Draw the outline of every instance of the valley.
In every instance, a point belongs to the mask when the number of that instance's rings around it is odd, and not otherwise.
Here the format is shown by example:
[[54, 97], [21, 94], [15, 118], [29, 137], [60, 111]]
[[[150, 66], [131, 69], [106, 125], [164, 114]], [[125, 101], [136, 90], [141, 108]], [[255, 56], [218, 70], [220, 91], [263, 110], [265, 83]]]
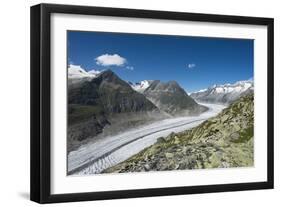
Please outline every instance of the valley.
[[[194, 156], [192, 163], [184, 163], [181, 167], [175, 165], [174, 158], [177, 154], [177, 150], [181, 151], [183, 146], [178, 138], [195, 129], [199, 128], [200, 132], [209, 133], [207, 128], [201, 129], [203, 124], [219, 117], [215, 127], [220, 126], [222, 113], [230, 107], [232, 115], [231, 119], [239, 120], [239, 124], [244, 123], [244, 119], [237, 117], [244, 109], [244, 101], [249, 107], [250, 112], [252, 112], [251, 98], [244, 100], [243, 97], [253, 96], [253, 81], [239, 81], [233, 84], [215, 85], [203, 90], [189, 94], [175, 81], [163, 82], [159, 80], [145, 80], [138, 83], [134, 83], [123, 80], [110, 70], [88, 72], [77, 66], [70, 66], [68, 76], [68, 127], [67, 150], [67, 174], [72, 176], [83, 175], [89, 175], [110, 172], [124, 172], [174, 169], [179, 168], [185, 169], [202, 168], [215, 166], [219, 163], [211, 164], [205, 160], [202, 166]], [[199, 143], [188, 142], [188, 148], [192, 145], [197, 151], [199, 156], [211, 155], [209, 151], [204, 152], [204, 134], [200, 135], [192, 135], [190, 139], [196, 136]], [[236, 136], [239, 141], [239, 133], [245, 129], [248, 134], [245, 124], [236, 128], [238, 132], [232, 132], [235, 128], [231, 128], [224, 135], [228, 137]], [[162, 146], [159, 152], [164, 153], [163, 157], [148, 162], [146, 152], [156, 158], [155, 146]], [[242, 147], [228, 140], [224, 140], [219, 137], [219, 144], [216, 148], [217, 150], [225, 145]], [[253, 145], [245, 143], [246, 151], [250, 153]], [[151, 162], [160, 163], [155, 170], [151, 166]], [[236, 165], [229, 160], [224, 166]], [[175, 151], [165, 150], [168, 144]], [[238, 107], [232, 107], [233, 103], [240, 102]], [[247, 126], [253, 123], [246, 119]], [[185, 162], [184, 156], [180, 154], [181, 159]], [[225, 163], [223, 157], [219, 164]], [[248, 161], [245, 165], [251, 164], [251, 159]]]
[[77, 175], [82, 174], [96, 174], [125, 160], [144, 149], [154, 144], [158, 138], [167, 136], [172, 133], [176, 133], [195, 127], [209, 118], [218, 114], [226, 106], [217, 104], [203, 104], [209, 110], [198, 116], [180, 117], [165, 119], [145, 126], [121, 133], [115, 136], [107, 137], [98, 140], [94, 140], [86, 145], [80, 147], [78, 150], [70, 152], [68, 156], [68, 174], [73, 174]]
[[231, 104], [216, 116], [212, 117], [195, 127], [194, 128], [177, 133], [170, 134], [169, 136], [158, 139], [156, 143], [129, 158], [123, 162], [105, 170], [104, 173], [114, 173], [137, 172], [154, 171], [177, 170], [205, 169], [220, 168], [254, 167], [254, 98], [253, 93], [240, 98]]

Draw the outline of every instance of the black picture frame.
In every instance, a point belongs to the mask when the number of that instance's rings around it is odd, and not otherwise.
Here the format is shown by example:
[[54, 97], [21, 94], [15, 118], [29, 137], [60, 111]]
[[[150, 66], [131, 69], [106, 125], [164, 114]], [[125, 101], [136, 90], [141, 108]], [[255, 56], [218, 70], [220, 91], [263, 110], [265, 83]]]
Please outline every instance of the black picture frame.
[[[274, 123], [274, 81], [273, 75], [274, 30], [274, 20], [270, 18], [220, 15], [160, 11], [95, 7], [48, 4], [40, 4], [31, 7], [31, 34], [30, 38], [31, 46], [31, 144], [30, 160], [31, 162], [30, 187], [30, 200], [40, 203], [47, 203], [112, 199], [142, 197], [151, 196], [159, 196], [187, 194], [250, 190], [263, 189], [272, 189], [274, 186], [274, 151], [273, 141]], [[267, 182], [255, 182], [232, 184], [209, 185], [145, 189], [114, 191], [98, 192], [91, 192], [68, 194], [51, 194], [50, 171], [51, 167], [50, 158], [51, 142], [50, 144], [51, 117], [50, 110], [51, 92], [50, 51], [50, 38], [51, 26], [50, 17], [52, 13], [60, 13], [123, 17], [175, 20], [201, 22], [231, 23], [236, 24], [261, 25], [267, 26], [267, 61], [268, 84], [267, 87], [267, 107], [268, 116], [267, 125], [268, 129], [267, 136]]]

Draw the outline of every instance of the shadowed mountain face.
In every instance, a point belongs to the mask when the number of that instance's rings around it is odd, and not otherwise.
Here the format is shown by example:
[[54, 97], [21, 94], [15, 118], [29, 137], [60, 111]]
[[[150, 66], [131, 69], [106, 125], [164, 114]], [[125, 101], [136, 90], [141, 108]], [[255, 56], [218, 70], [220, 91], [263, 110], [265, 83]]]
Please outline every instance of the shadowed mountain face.
[[159, 111], [155, 105], [145, 98], [145, 96], [133, 90], [126, 82], [122, 80], [116, 75], [111, 71], [109, 70], [102, 73], [97, 77], [89, 81], [84, 82], [78, 87], [73, 88], [69, 91], [68, 96], [68, 100], [69, 104], [73, 104], [90, 105], [100, 106], [106, 114], [122, 113], [127, 112], [154, 111], [153, 110]]
[[158, 80], [154, 81], [150, 84], [150, 85], [143, 93], [145, 96], [161, 110], [162, 110], [169, 114], [173, 115], [186, 114], [188, 115], [197, 114], [203, 111], [204, 111], [205, 108], [199, 105], [190, 97], [187, 94], [178, 84], [176, 81], [170, 81], [165, 83], [161, 82]]
[[[68, 83], [68, 151], [75, 149], [81, 145], [85, 141], [89, 138], [94, 137], [104, 132], [105, 127], [111, 125], [110, 129], [117, 131], [123, 130], [126, 127], [132, 127], [132, 126], [164, 116], [156, 106], [143, 95], [133, 90], [129, 84], [119, 78], [116, 74], [109, 70], [99, 73], [96, 77], [84, 78], [79, 81], [71, 82]], [[111, 134], [115, 132], [107, 132]]]

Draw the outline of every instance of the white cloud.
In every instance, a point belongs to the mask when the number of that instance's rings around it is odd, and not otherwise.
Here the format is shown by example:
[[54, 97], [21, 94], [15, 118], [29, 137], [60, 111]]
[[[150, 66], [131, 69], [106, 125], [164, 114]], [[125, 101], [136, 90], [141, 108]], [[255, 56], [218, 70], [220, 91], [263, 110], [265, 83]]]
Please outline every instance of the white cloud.
[[116, 54], [110, 55], [112, 54], [104, 54], [100, 56], [95, 59], [96, 60], [96, 64], [98, 65], [107, 66], [122, 66], [128, 61], [125, 58], [120, 56], [121, 55]]
[[189, 63], [188, 66], [189, 69], [195, 68], [196, 66], [196, 64], [194, 63]]
[[134, 70], [134, 67], [132, 66], [126, 66], [126, 69], [130, 70]]

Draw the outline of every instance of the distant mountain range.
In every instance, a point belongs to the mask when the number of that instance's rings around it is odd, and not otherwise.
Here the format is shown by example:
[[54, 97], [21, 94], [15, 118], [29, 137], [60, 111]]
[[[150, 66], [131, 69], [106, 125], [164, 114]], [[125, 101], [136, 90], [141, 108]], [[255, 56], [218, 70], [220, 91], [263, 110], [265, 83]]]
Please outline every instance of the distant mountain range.
[[253, 93], [254, 89], [254, 85], [253, 80], [246, 80], [244, 81], [239, 81], [233, 84], [215, 85], [212, 86], [206, 89], [201, 90], [197, 92], [191, 93], [190, 96], [194, 99], [201, 102], [220, 103], [230, 103], [234, 101], [242, 96], [252, 93]]

